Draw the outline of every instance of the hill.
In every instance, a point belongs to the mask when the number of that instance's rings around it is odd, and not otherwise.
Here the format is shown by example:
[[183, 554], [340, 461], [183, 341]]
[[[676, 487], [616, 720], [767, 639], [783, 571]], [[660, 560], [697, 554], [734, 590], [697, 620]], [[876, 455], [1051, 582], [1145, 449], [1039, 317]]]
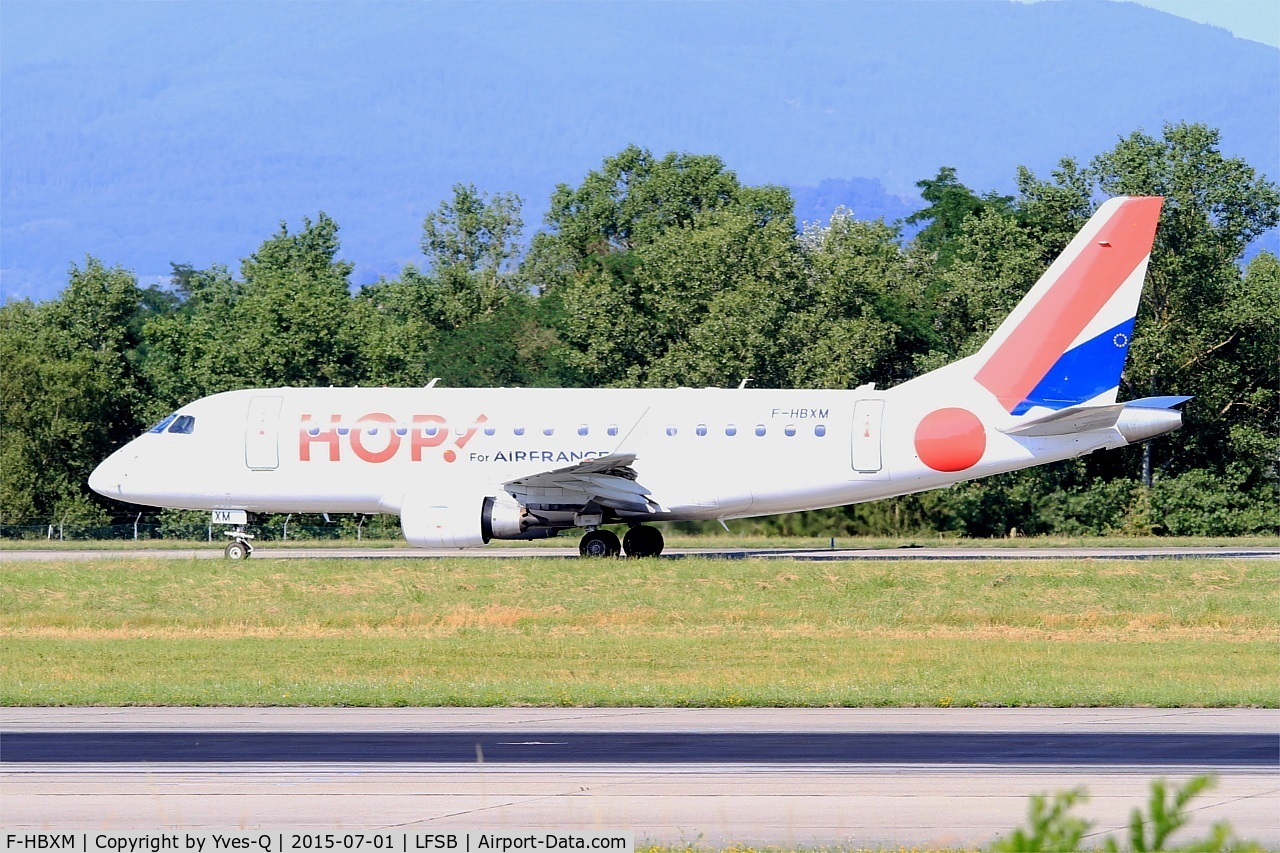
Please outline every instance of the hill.
[[0, 282], [5, 297], [50, 298], [65, 284], [67, 265], [89, 253], [147, 276], [166, 276], [170, 262], [235, 265], [286, 219], [293, 223], [322, 209], [342, 224], [344, 251], [363, 283], [417, 259], [420, 223], [458, 181], [525, 198], [526, 235], [537, 227], [556, 182], [574, 182], [626, 145], [717, 154], [747, 182], [792, 186], [801, 219], [822, 219], [840, 202], [864, 216], [898, 217], [916, 205], [914, 182], [952, 164], [971, 188], [1009, 192], [1019, 163], [1045, 173], [1065, 154], [1087, 159], [1138, 128], [1158, 134], [1164, 121], [1198, 121], [1222, 129], [1225, 154], [1243, 157], [1274, 180], [1280, 170], [1278, 50], [1142, 7], [1124, 3], [528, 4], [399, 3], [249, 4], [51, 3], [6, 0], [0, 7]]

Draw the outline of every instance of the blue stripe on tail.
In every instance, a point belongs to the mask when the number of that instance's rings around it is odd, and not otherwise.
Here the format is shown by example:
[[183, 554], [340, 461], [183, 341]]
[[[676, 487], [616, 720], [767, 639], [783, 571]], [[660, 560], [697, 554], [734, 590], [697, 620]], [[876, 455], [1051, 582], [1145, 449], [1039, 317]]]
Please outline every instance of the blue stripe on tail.
[[1134, 325], [1134, 318], [1130, 319], [1069, 350], [1058, 359], [1025, 399], [1013, 409], [1012, 415], [1022, 415], [1035, 405], [1057, 410], [1080, 404], [1118, 386]]

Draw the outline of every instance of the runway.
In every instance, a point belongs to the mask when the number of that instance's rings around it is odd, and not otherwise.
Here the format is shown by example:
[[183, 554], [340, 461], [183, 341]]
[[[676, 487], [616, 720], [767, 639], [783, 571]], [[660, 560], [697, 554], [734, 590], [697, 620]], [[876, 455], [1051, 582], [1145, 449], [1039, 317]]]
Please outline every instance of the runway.
[[[763, 548], [719, 548], [669, 549], [659, 559], [702, 557], [731, 560], [750, 559], [791, 559], [804, 561], [897, 560], [1016, 560], [1071, 559], [1130, 560], [1216, 558], [1280, 560], [1280, 547], [1221, 547], [1203, 546], [1137, 547], [1117, 546], [1095, 547], [940, 547], [852, 548], [839, 546], [825, 549]], [[326, 558], [367, 559], [438, 559], [448, 557], [503, 559], [526, 557], [580, 559], [576, 547], [495, 546], [465, 550], [417, 549], [398, 547], [287, 547], [264, 545], [256, 546], [251, 559], [299, 559]], [[225, 559], [221, 548], [212, 544], [206, 549], [37, 549], [0, 551], [0, 561], [29, 561], [169, 558], [188, 559]]]
[[184, 709], [11, 708], [0, 711], [0, 783], [5, 827], [143, 828], [548, 829], [621, 829], [634, 831], [637, 842], [864, 846], [985, 844], [1024, 821], [1028, 795], [1085, 785], [1092, 799], [1079, 813], [1098, 822], [1097, 833], [1120, 830], [1158, 775], [1178, 781], [1204, 771], [1218, 774], [1218, 785], [1199, 800], [1186, 840], [1206, 834], [1213, 821], [1229, 820], [1239, 836], [1280, 846], [1280, 714], [1272, 710], [1048, 709]]

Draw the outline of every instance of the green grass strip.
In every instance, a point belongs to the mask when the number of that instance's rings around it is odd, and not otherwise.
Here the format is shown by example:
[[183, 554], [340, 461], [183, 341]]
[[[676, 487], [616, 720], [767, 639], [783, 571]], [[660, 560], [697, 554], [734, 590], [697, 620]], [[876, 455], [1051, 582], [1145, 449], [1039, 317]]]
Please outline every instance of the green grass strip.
[[1280, 706], [1280, 609], [1276, 608], [1280, 562], [1236, 560], [809, 563], [773, 560], [584, 561], [548, 559], [266, 560], [237, 563], [196, 560], [122, 560], [4, 564], [0, 602], [0, 703], [12, 705], [103, 704], [256, 705], [943, 706]]

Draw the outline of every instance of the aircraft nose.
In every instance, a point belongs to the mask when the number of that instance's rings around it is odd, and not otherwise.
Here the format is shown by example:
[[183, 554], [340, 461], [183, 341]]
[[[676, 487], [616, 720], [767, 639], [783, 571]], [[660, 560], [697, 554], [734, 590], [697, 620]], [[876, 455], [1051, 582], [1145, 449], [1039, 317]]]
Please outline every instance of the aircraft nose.
[[105, 497], [117, 499], [122, 498], [124, 469], [119, 452], [115, 452], [98, 465], [90, 475], [88, 479], [88, 485], [92, 490]]

